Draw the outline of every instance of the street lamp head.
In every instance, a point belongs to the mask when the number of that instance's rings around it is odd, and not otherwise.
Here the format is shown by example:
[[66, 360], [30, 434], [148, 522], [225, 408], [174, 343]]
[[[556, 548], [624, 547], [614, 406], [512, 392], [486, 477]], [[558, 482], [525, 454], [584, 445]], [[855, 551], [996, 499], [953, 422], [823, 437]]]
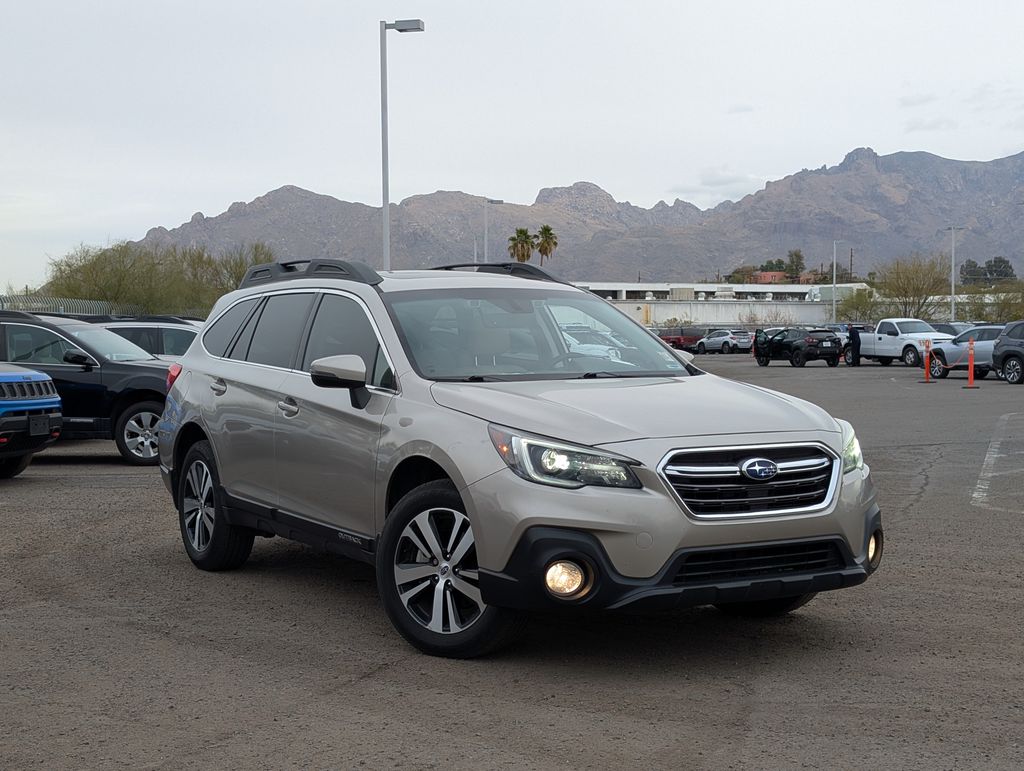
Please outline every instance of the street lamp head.
[[425, 30], [425, 26], [423, 21], [419, 19], [407, 19], [405, 20], [396, 20], [395, 22], [386, 24], [386, 29], [393, 29], [401, 33], [408, 32], [421, 32]]

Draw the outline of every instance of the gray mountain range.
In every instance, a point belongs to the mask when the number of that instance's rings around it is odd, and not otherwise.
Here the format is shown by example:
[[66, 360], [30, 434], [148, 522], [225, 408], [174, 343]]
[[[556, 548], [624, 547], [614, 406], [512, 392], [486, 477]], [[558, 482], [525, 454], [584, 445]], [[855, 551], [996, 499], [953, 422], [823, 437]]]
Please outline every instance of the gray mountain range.
[[[981, 262], [997, 255], [1007, 256], [1021, 274], [1024, 267], [1024, 153], [986, 162], [948, 160], [925, 152], [901, 152], [881, 157], [868, 147], [852, 151], [837, 166], [802, 171], [770, 183], [754, 194], [704, 211], [686, 201], [660, 202], [648, 210], [616, 199], [590, 181], [540, 190], [533, 204], [489, 205], [489, 260], [507, 259], [506, 242], [516, 227], [553, 226], [560, 243], [549, 264], [550, 270], [573, 280], [676, 281], [696, 280], [786, 255], [789, 249], [802, 249], [809, 267], [831, 262], [834, 238], [842, 240], [840, 252], [845, 265], [853, 248], [855, 273], [862, 274], [892, 258], [914, 254], [950, 253], [950, 225], [966, 227], [957, 234], [957, 258]], [[359, 260], [380, 266], [381, 208], [342, 200], [287, 185], [246, 203], [237, 202], [215, 217], [198, 213], [177, 228], [153, 227], [140, 242], [147, 246], [202, 245], [216, 251], [259, 240], [268, 244], [280, 260], [321, 257]], [[461, 192], [441, 191], [407, 198], [391, 208], [393, 266], [399, 269], [473, 260], [475, 238], [481, 260], [485, 198]]]

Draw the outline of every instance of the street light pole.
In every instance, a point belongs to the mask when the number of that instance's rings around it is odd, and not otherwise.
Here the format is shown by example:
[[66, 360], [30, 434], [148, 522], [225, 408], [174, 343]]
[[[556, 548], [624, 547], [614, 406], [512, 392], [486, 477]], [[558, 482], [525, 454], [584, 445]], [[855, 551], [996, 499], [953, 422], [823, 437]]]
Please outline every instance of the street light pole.
[[400, 32], [425, 31], [423, 20], [413, 19], [411, 20], [398, 20], [392, 23], [381, 20], [380, 27], [381, 108], [382, 172], [382, 261], [384, 270], [391, 270], [390, 248], [390, 215], [388, 133], [387, 59], [386, 40], [386, 33], [390, 28]]
[[836, 295], [837, 289], [837, 244], [846, 242], [842, 240], [833, 240], [833, 265], [832, 288], [832, 320], [835, 324], [837, 320], [837, 299]]
[[956, 310], [955, 303], [956, 276], [955, 269], [956, 264], [955, 259], [955, 231], [965, 229], [964, 227], [950, 226], [949, 228], [951, 235], [951, 270], [950, 321], [955, 321]]
[[502, 204], [504, 203], [503, 199], [485, 199], [484, 206], [484, 232], [483, 259], [484, 263], [488, 263], [488, 211], [490, 205]]

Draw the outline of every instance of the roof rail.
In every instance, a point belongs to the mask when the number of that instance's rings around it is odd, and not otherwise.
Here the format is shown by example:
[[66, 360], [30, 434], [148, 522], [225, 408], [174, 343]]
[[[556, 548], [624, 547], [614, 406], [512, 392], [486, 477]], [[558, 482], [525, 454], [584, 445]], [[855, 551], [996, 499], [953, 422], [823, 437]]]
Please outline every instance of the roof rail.
[[472, 268], [477, 272], [503, 274], [558, 283], [568, 283], [541, 268], [530, 264], [518, 262], [505, 262], [501, 263], [465, 263], [437, 266], [430, 269], [435, 270], [452, 270]]
[[379, 284], [383, 279], [376, 271], [363, 263], [329, 259], [309, 259], [261, 264], [250, 267], [239, 285], [238, 289], [285, 280], [320, 277], [347, 280], [370, 285]]

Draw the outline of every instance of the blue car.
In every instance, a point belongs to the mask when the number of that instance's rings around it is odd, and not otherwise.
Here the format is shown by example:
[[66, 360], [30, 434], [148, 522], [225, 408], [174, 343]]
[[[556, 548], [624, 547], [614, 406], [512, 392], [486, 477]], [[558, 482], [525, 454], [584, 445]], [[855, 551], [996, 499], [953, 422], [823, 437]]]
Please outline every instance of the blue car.
[[32, 455], [52, 444], [60, 435], [62, 424], [61, 400], [50, 377], [44, 373], [0, 363], [0, 479], [12, 478], [26, 469], [31, 461]]

